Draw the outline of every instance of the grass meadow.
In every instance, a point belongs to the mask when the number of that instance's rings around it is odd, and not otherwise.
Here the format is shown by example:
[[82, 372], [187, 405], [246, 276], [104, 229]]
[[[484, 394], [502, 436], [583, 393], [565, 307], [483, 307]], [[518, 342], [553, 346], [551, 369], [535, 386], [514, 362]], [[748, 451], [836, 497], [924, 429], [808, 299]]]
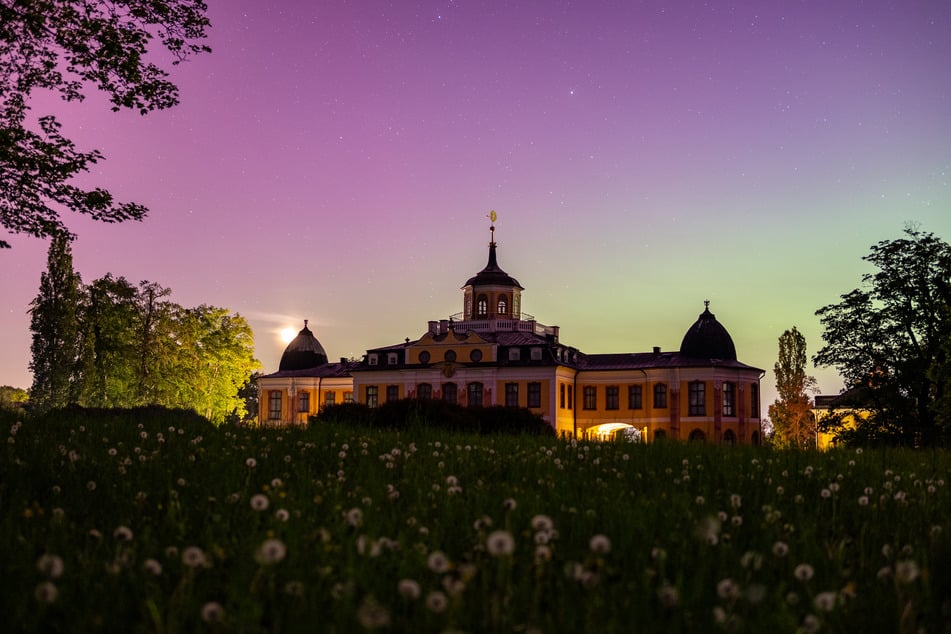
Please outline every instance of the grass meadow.
[[551, 632], [951, 632], [951, 453], [934, 451], [858, 450], [813, 453], [668, 442], [649, 445], [571, 441], [536, 437], [455, 435], [424, 428], [401, 432], [372, 431], [335, 424], [307, 429], [219, 428], [174, 416], [79, 417], [63, 413], [52, 419], [3, 420], [0, 456], [1, 611], [7, 632]]

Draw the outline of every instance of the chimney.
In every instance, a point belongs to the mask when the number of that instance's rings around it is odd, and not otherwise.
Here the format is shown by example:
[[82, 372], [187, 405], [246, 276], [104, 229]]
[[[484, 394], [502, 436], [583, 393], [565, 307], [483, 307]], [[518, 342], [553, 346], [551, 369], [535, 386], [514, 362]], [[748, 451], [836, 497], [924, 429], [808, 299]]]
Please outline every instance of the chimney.
[[653, 354], [655, 355], [659, 355], [661, 351], [661, 348], [658, 346], [654, 346], [653, 349]]

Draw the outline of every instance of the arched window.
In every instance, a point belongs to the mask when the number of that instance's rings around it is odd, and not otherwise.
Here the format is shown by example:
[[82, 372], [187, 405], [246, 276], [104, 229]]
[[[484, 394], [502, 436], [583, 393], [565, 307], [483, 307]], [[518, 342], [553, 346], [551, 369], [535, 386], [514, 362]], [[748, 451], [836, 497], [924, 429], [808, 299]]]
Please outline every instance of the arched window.
[[654, 433], [654, 441], [661, 441], [666, 439], [666, 430], [662, 429], [657, 429]]
[[485, 295], [481, 295], [477, 297], [476, 308], [476, 317], [481, 318], [486, 318], [488, 315], [488, 300]]
[[733, 431], [728, 429], [724, 432], [723, 437], [723, 444], [727, 445], [732, 446], [736, 444], [736, 436]]
[[508, 309], [508, 303], [507, 296], [503, 294], [499, 296], [498, 300], [497, 311], [498, 316], [507, 315]]
[[432, 399], [432, 385], [428, 383], [422, 383], [417, 386], [416, 396], [420, 399]]
[[447, 403], [456, 404], [457, 402], [457, 385], [454, 383], [445, 383], [442, 387], [442, 394], [443, 398]]
[[751, 442], [753, 446], [759, 446], [760, 444], [760, 439], [759, 434], [757, 431], [753, 431], [751, 435]]
[[468, 398], [467, 402], [468, 406], [483, 406], [483, 384], [479, 382], [473, 382], [468, 384]]
[[702, 430], [698, 429], [694, 429], [689, 436], [689, 440], [692, 441], [704, 442], [706, 438], [705, 434]]

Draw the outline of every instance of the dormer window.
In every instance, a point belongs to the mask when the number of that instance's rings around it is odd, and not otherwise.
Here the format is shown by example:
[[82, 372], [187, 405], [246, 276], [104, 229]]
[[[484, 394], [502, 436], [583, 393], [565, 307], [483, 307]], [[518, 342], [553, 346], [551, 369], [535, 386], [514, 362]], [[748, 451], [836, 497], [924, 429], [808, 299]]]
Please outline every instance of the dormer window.
[[534, 347], [530, 349], [531, 360], [536, 361], [540, 361], [542, 358], [542, 349], [538, 347]]
[[398, 354], [394, 352], [390, 352], [392, 353], [388, 353], [387, 361], [388, 365], [397, 365], [398, 361]]
[[507, 296], [503, 294], [499, 296], [497, 310], [497, 314], [500, 316], [507, 315], [508, 311], [508, 301]]
[[476, 317], [481, 318], [486, 318], [488, 315], [488, 298], [484, 295], [480, 295], [477, 299], [476, 306], [477, 310]]
[[508, 352], [508, 357], [509, 361], [520, 361], [520, 348], [510, 348]]
[[378, 365], [378, 355], [374, 353], [368, 355], [368, 365], [374, 366]]

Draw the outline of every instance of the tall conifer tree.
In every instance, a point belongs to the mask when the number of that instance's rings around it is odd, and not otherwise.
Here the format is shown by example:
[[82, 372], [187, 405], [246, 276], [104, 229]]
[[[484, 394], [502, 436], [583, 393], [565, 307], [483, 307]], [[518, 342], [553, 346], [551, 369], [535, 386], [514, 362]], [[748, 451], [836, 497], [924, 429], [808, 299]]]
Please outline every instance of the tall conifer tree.
[[57, 233], [52, 237], [49, 248], [47, 269], [41, 276], [39, 292], [31, 304], [32, 359], [29, 366], [34, 376], [30, 399], [36, 408], [44, 410], [65, 406], [76, 399], [73, 389], [73, 379], [79, 351], [80, 332], [78, 315], [82, 291], [80, 276], [74, 272], [69, 236], [64, 233]]

